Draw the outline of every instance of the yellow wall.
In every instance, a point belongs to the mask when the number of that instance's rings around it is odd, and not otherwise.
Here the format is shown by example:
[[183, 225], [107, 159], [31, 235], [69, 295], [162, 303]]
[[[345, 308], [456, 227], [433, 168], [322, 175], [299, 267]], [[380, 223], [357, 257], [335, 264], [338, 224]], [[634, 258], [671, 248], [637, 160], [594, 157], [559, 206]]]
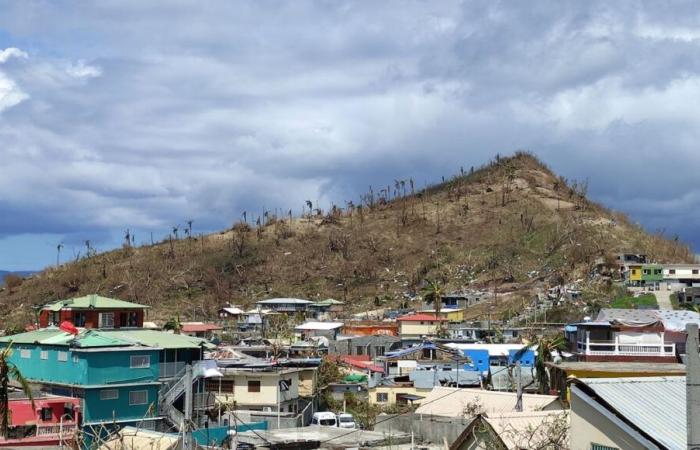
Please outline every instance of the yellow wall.
[[[369, 403], [380, 406], [388, 406], [396, 404], [396, 394], [409, 394], [422, 396], [426, 396], [432, 389], [418, 389], [412, 386], [377, 386], [368, 390], [368, 395]], [[386, 402], [377, 402], [377, 393], [388, 393], [388, 398]], [[416, 400], [414, 403], [417, 405], [423, 400]]]
[[635, 281], [641, 281], [642, 276], [642, 272], [641, 265], [637, 266], [630, 266], [629, 270], [630, 272], [630, 280]]
[[400, 329], [399, 331], [401, 335], [436, 335], [438, 326], [436, 322], [425, 322], [422, 326], [420, 322], [406, 321], [404, 322], [400, 322]]

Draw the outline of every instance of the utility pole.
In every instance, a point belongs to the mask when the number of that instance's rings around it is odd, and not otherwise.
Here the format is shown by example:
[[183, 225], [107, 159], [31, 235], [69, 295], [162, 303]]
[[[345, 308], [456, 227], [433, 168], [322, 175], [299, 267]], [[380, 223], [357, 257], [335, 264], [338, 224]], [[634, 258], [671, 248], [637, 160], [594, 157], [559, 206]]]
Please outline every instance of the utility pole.
[[193, 450], [191, 428], [191, 420], [193, 405], [193, 398], [192, 385], [193, 377], [191, 364], [186, 364], [185, 381], [185, 405], [183, 429], [183, 444], [184, 450]]

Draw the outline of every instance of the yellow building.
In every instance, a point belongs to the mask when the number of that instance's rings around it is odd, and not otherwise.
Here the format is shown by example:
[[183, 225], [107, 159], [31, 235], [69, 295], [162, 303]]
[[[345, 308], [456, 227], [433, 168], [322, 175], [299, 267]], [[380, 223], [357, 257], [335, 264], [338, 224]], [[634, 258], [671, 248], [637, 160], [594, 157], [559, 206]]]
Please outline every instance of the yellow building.
[[[464, 309], [456, 308], [442, 308], [439, 313], [439, 317], [453, 323], [459, 323], [464, 321]], [[420, 311], [424, 313], [431, 315], [435, 315], [435, 310], [433, 309]]]
[[437, 317], [433, 314], [420, 313], [401, 317], [396, 320], [399, 322], [399, 333], [402, 338], [419, 338], [425, 336], [435, 336], [437, 333], [440, 326], [444, 324], [448, 320], [441, 317]]
[[640, 264], [636, 265], [630, 265], [628, 266], [629, 274], [629, 281], [641, 281], [642, 277], [642, 266], [643, 265]]
[[380, 406], [392, 406], [397, 404], [402, 405], [413, 403], [418, 405], [427, 394], [431, 392], [432, 388], [426, 389], [415, 388], [412, 383], [399, 383], [392, 385], [379, 385], [368, 389], [368, 399], [370, 404]]
[[[224, 377], [208, 379], [206, 387], [208, 391], [214, 393], [218, 403], [222, 404], [231, 405], [240, 410], [267, 411], [277, 411], [278, 401], [282, 412], [298, 413], [300, 391], [300, 369], [289, 369], [263, 371], [238, 368], [219, 368]], [[308, 386], [303, 386], [301, 390], [308, 390]], [[309, 381], [305, 380], [304, 385]]]

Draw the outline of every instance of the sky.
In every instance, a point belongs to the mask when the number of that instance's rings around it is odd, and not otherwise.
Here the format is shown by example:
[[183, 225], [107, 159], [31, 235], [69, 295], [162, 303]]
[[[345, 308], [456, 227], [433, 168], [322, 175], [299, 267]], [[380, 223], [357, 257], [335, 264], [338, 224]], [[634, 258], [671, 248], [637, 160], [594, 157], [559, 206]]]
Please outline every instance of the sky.
[[700, 183], [700, 10], [695, 2], [585, 1], [500, 2], [496, 1], [234, 1], [158, 1], [126, 0], [93, 2], [0, 0], [0, 270], [40, 269], [56, 262], [58, 244], [63, 243], [61, 261], [84, 254], [86, 239], [99, 251], [119, 246], [128, 228], [138, 244], [163, 239], [176, 226], [192, 220], [194, 234], [226, 228], [248, 211], [249, 217], [275, 208], [299, 214], [307, 198], [324, 207], [356, 198], [369, 187], [412, 177], [421, 185], [519, 149], [530, 150], [567, 179], [588, 180], [590, 197], [632, 217], [650, 231], [663, 230], [700, 249]]

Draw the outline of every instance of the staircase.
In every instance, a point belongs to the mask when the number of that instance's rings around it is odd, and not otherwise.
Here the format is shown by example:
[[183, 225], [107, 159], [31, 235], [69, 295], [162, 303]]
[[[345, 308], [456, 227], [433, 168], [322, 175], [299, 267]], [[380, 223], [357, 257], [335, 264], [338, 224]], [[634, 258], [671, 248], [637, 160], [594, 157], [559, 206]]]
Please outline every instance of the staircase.
[[[170, 380], [162, 385], [159, 391], [159, 409], [163, 415], [165, 415], [169, 422], [179, 430], [183, 427], [185, 420], [185, 415], [173, 405], [185, 392], [187, 388], [186, 375], [187, 366], [185, 366]], [[192, 382], [198, 378], [193, 375]], [[198, 372], [193, 368], [193, 374]]]

